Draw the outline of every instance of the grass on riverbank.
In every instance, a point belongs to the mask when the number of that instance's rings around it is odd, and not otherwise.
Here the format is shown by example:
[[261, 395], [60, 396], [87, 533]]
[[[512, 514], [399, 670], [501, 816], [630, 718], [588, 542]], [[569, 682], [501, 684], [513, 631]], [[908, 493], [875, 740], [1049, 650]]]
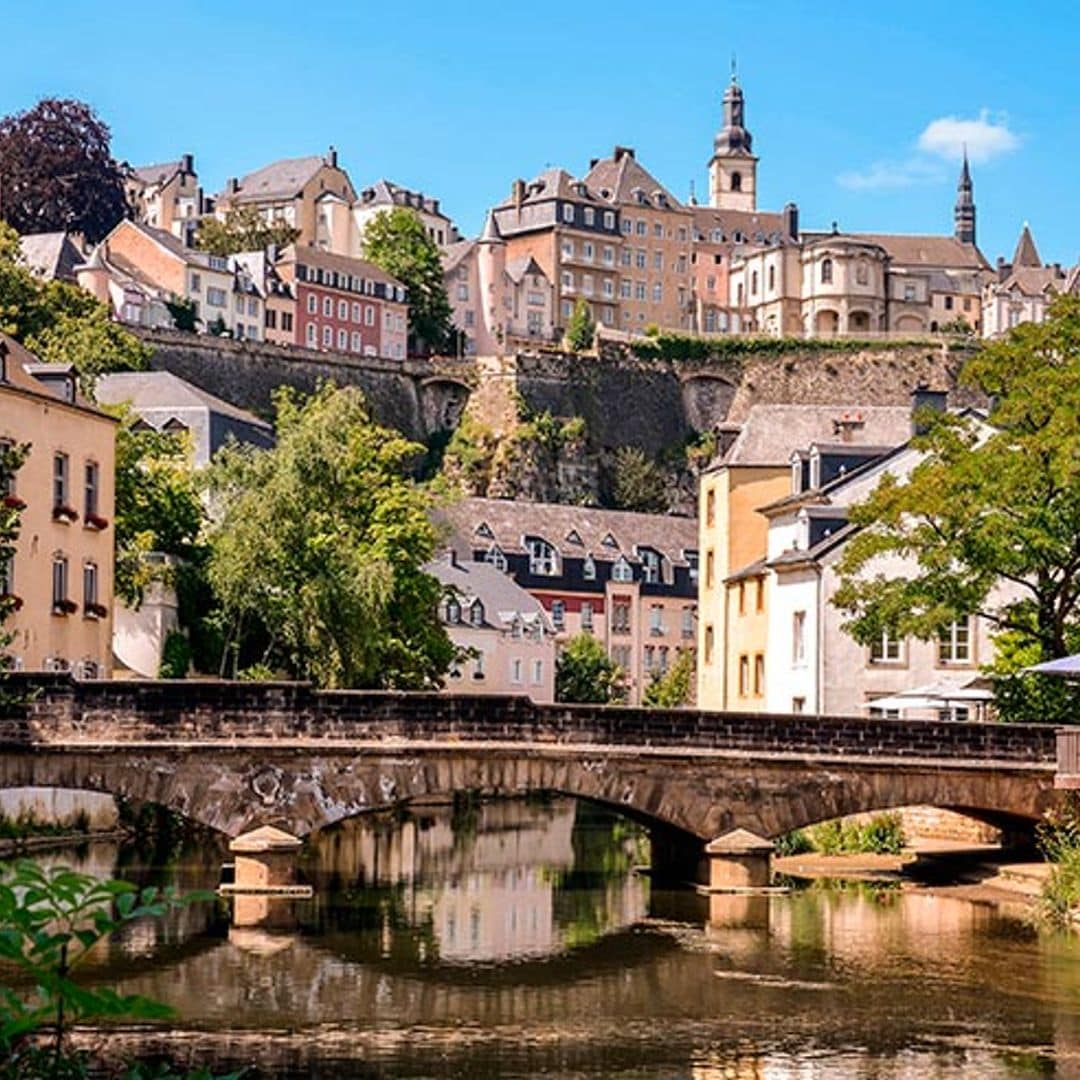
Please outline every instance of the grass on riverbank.
[[39, 821], [33, 813], [24, 811], [13, 817], [0, 814], [0, 840], [20, 840], [36, 837], [66, 836], [76, 834], [88, 834], [90, 830], [90, 817], [85, 811], [78, 811], [69, 822], [62, 823]]
[[1053, 926], [1062, 927], [1075, 925], [1080, 908], [1080, 806], [1073, 796], [1063, 808], [1047, 817], [1037, 830], [1038, 845], [1051, 867], [1050, 874], [1043, 886], [1038, 905], [1038, 913], [1041, 920]]
[[826, 855], [857, 854], [899, 854], [905, 847], [906, 839], [900, 814], [882, 812], [863, 822], [839, 819], [786, 834], [777, 840], [775, 852], [779, 857], [814, 852]]

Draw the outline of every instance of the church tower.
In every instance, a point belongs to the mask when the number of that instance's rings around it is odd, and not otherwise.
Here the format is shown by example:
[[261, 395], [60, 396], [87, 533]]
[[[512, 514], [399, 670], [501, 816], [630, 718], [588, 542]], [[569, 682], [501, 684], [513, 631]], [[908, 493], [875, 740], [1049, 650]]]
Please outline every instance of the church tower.
[[974, 245], [976, 241], [976, 209], [973, 197], [973, 187], [967, 154], [965, 148], [962, 168], [957, 189], [958, 194], [954, 209], [954, 236], [960, 242]]
[[756, 210], [756, 168], [758, 159], [752, 154], [752, 136], [744, 125], [745, 115], [744, 97], [733, 66], [731, 81], [723, 96], [724, 125], [714, 139], [714, 153], [709, 164], [710, 186], [710, 205], [715, 208], [748, 211]]

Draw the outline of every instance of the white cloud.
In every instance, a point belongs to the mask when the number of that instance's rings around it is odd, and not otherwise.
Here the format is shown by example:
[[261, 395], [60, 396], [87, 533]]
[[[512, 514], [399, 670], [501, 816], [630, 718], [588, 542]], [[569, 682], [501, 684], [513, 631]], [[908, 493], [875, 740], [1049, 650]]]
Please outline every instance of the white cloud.
[[914, 156], [905, 161], [899, 162], [877, 162], [864, 170], [841, 173], [837, 180], [840, 185], [851, 190], [865, 191], [904, 188], [917, 184], [936, 182], [944, 179], [943, 169], [935, 162], [929, 161], [924, 158]]
[[985, 163], [993, 158], [1016, 150], [1020, 143], [1019, 137], [1009, 128], [1004, 114], [992, 119], [989, 109], [982, 109], [977, 118], [971, 119], [949, 116], [933, 120], [920, 134], [917, 145], [920, 151], [952, 161], [961, 159], [965, 145], [970, 159], [973, 163]]

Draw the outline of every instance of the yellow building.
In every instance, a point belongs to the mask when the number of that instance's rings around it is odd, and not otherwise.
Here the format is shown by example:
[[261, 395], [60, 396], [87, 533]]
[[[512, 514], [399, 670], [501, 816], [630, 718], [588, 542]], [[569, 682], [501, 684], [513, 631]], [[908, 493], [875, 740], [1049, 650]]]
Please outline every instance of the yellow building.
[[[830, 467], [848, 471], [873, 454], [902, 443], [910, 433], [910, 409], [905, 406], [783, 405], [754, 405], [741, 424], [721, 428], [719, 455], [701, 477], [699, 515], [700, 547], [698, 705], [705, 710], [764, 711], [769, 645], [767, 631], [771, 571], [767, 567], [768, 520], [759, 509], [796, 491], [819, 487], [831, 478]], [[793, 483], [793, 471], [799, 470], [799, 485]]]
[[0, 442], [31, 445], [29, 455], [7, 490], [0, 494], [7, 501], [21, 507], [21, 527], [14, 558], [0, 570], [0, 594], [17, 597], [17, 608], [3, 628], [14, 635], [8, 649], [16, 669], [69, 671], [81, 678], [107, 677], [111, 670], [111, 655], [114, 552], [115, 419], [95, 409], [77, 395], [74, 372], [66, 365], [44, 365], [10, 338], [0, 334]]

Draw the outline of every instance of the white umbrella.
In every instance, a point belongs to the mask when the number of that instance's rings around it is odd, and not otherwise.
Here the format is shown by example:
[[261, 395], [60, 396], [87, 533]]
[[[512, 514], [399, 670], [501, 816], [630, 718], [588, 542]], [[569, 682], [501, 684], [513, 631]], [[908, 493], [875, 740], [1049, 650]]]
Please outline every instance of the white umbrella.
[[1025, 672], [1045, 674], [1067, 678], [1080, 678], [1080, 653], [1031, 666], [1024, 669]]
[[874, 699], [867, 703], [875, 709], [907, 710], [911, 709], [946, 708], [952, 703], [985, 703], [993, 700], [994, 694], [982, 677], [976, 677], [963, 684], [949, 683], [936, 683], [901, 691], [888, 697]]

